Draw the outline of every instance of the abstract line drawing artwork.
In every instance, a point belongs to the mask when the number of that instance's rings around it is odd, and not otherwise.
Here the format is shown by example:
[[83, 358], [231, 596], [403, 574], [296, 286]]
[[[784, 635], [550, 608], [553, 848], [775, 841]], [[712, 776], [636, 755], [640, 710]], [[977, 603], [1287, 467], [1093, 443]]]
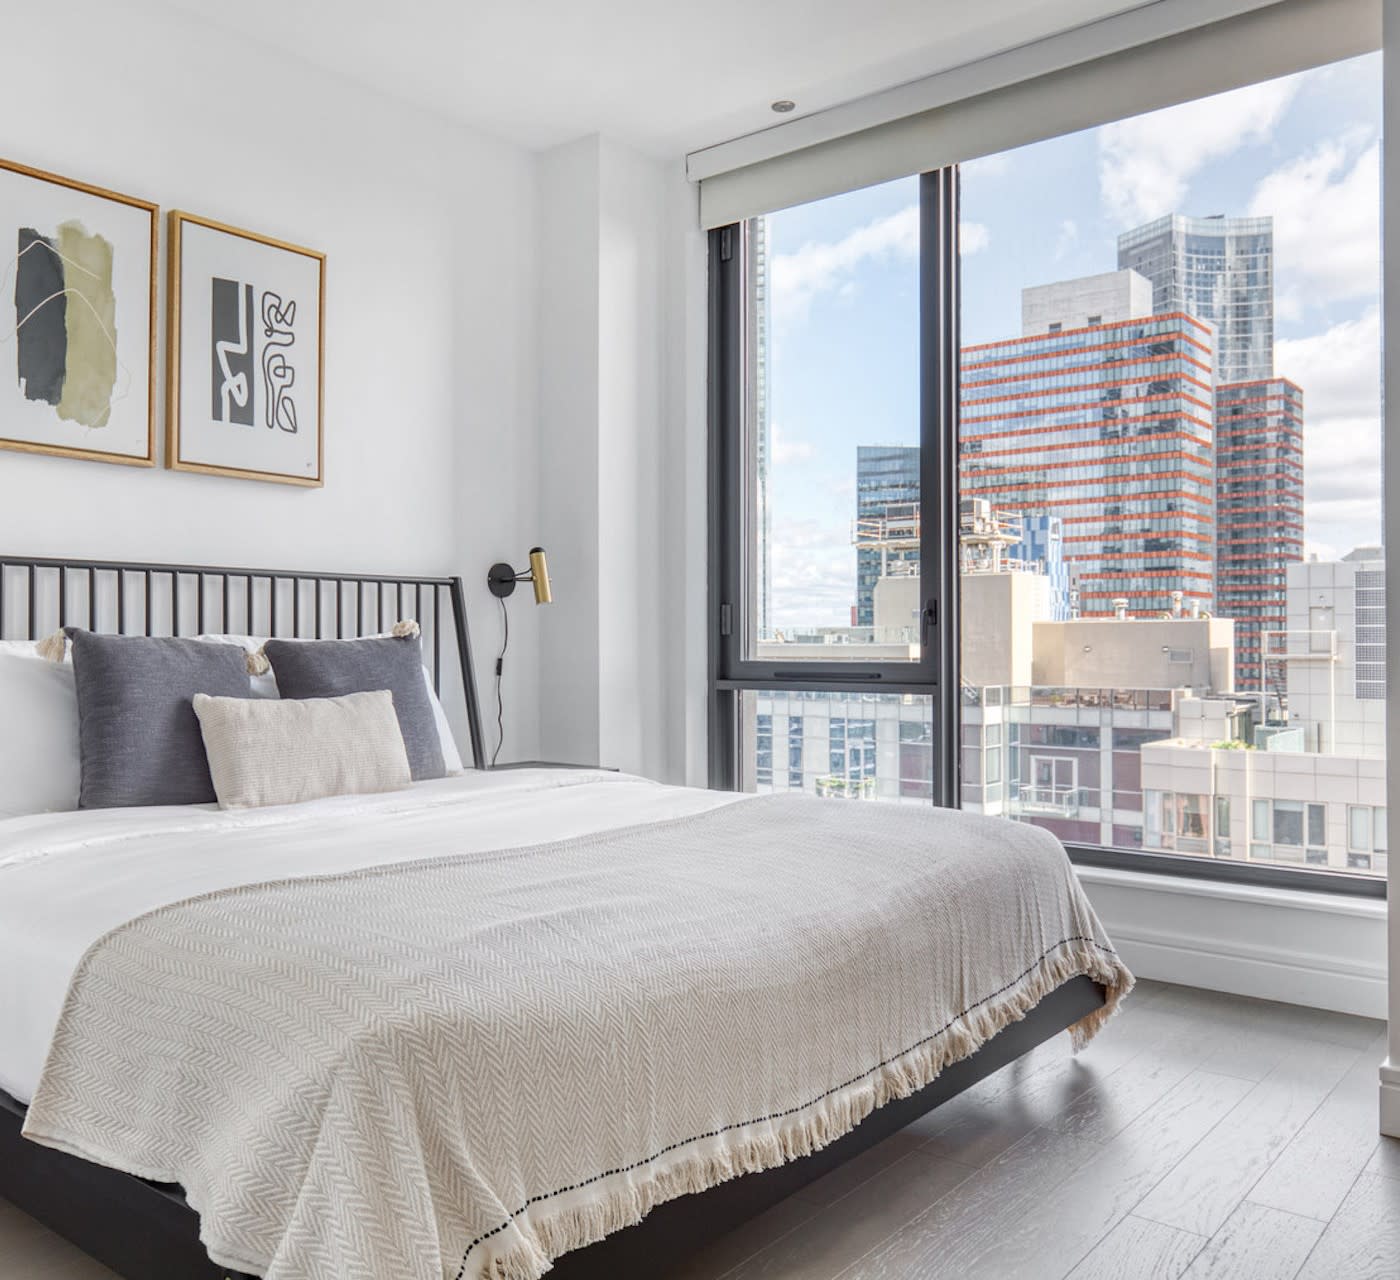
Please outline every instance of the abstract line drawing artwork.
[[174, 470], [315, 487], [323, 482], [324, 254], [179, 211], [170, 214], [170, 301], [167, 465]]
[[264, 345], [262, 360], [266, 393], [266, 410], [267, 426], [292, 433], [297, 431], [296, 405], [289, 393], [295, 382], [295, 370], [286, 358], [285, 349], [294, 346], [295, 340], [296, 301], [290, 301], [284, 304], [280, 296], [271, 292], [264, 292], [262, 302]]
[[215, 421], [251, 426], [255, 424], [253, 334], [253, 286], [215, 277], [211, 283], [211, 336], [213, 344], [213, 390], [212, 414]]
[[0, 160], [0, 448], [141, 465], [153, 465], [154, 277], [157, 211], [155, 205]]

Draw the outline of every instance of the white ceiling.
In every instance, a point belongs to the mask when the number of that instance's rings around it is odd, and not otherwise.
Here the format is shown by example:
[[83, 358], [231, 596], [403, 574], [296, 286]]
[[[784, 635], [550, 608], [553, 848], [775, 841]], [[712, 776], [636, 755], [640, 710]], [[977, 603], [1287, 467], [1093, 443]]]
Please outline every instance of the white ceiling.
[[544, 148], [597, 131], [657, 154], [676, 155], [791, 119], [770, 112], [771, 101], [791, 97], [805, 114], [1144, 4], [1144, 0], [674, 0], [269, 0], [168, 0], [177, 8], [392, 95], [529, 147]]

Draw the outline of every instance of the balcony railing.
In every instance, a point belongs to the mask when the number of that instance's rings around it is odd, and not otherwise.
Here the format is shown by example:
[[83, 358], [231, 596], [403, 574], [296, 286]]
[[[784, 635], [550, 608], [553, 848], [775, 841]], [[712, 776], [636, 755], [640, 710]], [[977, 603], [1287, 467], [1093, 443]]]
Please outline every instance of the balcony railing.
[[1081, 808], [1087, 804], [1087, 788], [1079, 787], [1037, 786], [1023, 784], [1011, 802], [1012, 813], [1071, 818], [1077, 816]]

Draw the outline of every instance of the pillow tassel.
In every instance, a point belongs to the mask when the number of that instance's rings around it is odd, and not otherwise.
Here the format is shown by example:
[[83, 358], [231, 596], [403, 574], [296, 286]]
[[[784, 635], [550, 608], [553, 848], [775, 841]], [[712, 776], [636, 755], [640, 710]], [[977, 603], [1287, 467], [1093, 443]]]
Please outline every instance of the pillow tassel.
[[66, 657], [67, 638], [64, 630], [58, 630], [36, 643], [36, 651], [39, 657], [44, 660], [56, 663], [62, 663]]
[[422, 632], [419, 624], [416, 620], [402, 620], [395, 623], [391, 630], [391, 635], [395, 638], [417, 638]]
[[271, 665], [263, 648], [247, 653], [246, 660], [246, 666], [248, 673], [252, 676], [261, 676], [267, 674], [271, 669]]

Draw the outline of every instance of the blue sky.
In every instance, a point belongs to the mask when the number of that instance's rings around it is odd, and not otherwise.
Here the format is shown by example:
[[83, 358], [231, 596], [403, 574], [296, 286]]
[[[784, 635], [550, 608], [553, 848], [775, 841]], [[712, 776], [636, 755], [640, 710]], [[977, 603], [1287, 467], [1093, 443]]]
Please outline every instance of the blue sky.
[[[1379, 190], [1380, 57], [1379, 53], [966, 163], [963, 167], [963, 340], [971, 344], [1018, 336], [1021, 287], [1115, 269], [1117, 233], [1169, 212], [1273, 215], [1275, 235], [1276, 372], [1301, 384], [1305, 394], [1305, 535], [1309, 551], [1330, 559], [1380, 537]], [[857, 444], [918, 442], [917, 179], [907, 179], [781, 212], [768, 217], [772, 304], [771, 356], [773, 611], [776, 626], [846, 624], [853, 596], [855, 557], [849, 543]]]

